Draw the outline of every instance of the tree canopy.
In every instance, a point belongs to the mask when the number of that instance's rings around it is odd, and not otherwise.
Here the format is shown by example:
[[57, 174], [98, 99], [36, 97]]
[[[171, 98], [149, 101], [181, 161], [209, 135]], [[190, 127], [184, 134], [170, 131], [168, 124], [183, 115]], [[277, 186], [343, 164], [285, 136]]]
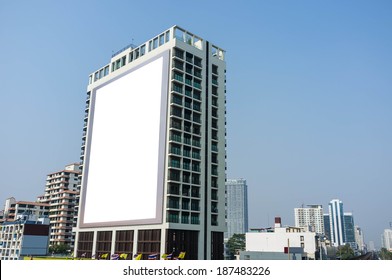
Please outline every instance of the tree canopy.
[[340, 246], [336, 254], [337, 257], [340, 257], [341, 260], [347, 260], [355, 256], [354, 252], [350, 245], [348, 244], [343, 245], [345, 246]]
[[235, 254], [236, 250], [245, 250], [245, 234], [235, 234], [228, 240], [227, 244], [228, 250], [231, 258], [233, 259]]

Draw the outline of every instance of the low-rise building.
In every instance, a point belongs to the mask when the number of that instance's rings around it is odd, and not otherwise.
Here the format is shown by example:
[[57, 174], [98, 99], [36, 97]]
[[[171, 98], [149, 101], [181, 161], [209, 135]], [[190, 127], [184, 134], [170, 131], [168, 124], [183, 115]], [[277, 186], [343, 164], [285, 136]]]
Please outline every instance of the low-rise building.
[[241, 259], [267, 259], [286, 259], [315, 259], [316, 257], [317, 246], [316, 233], [309, 231], [305, 228], [288, 226], [282, 227], [281, 220], [278, 216], [275, 220], [275, 227], [266, 229], [251, 229], [251, 231], [246, 234], [246, 252], [241, 252]]
[[14, 221], [6, 221], [1, 225], [0, 236], [0, 260], [15, 260], [22, 259], [26, 256], [43, 256], [47, 254], [49, 242], [49, 219], [44, 217], [39, 218], [34, 215], [18, 215]]
[[14, 221], [18, 215], [26, 214], [38, 216], [36, 217], [47, 216], [48, 216], [49, 212], [49, 204], [45, 203], [38, 202], [24, 201], [16, 201], [14, 197], [12, 197], [7, 199], [5, 203], [4, 214], [4, 220], [7, 221]]

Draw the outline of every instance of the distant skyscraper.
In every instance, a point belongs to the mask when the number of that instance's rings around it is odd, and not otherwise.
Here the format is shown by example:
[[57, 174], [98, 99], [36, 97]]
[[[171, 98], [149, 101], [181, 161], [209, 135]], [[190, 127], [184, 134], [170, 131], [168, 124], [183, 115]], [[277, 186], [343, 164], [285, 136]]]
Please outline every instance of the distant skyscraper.
[[358, 249], [357, 244], [355, 240], [355, 235], [354, 218], [352, 214], [353, 213], [344, 213], [344, 223], [343, 227], [344, 231], [344, 242], [345, 244], [349, 244], [354, 251], [357, 251]]
[[326, 230], [325, 229], [326, 235], [331, 241], [332, 246], [339, 246], [349, 244], [354, 250], [358, 250], [357, 245], [355, 238], [354, 219], [352, 213], [344, 213], [343, 208], [343, 202], [337, 199], [335, 199], [330, 201], [329, 206], [329, 215], [324, 215], [324, 221], [325, 225], [329, 223], [329, 226], [325, 226]]
[[330, 240], [331, 240], [331, 231], [330, 224], [329, 213], [325, 213], [323, 214], [324, 228], [324, 233], [327, 239]]
[[333, 246], [337, 246], [344, 245], [344, 218], [343, 205], [342, 201], [341, 201], [337, 199], [334, 199], [330, 201], [329, 206], [329, 220], [330, 236], [331, 242]]
[[363, 253], [367, 252], [366, 251], [366, 246], [364, 240], [364, 235], [362, 229], [358, 226], [356, 224], [355, 229], [355, 242], [356, 242], [358, 246], [358, 250]]
[[382, 235], [381, 242], [382, 240], [382, 247], [388, 249], [386, 250], [392, 251], [392, 229], [385, 229]]
[[81, 159], [82, 169], [79, 213], [76, 227], [75, 256], [107, 254], [125, 254], [131, 257], [137, 253], [147, 259], [149, 254], [165, 254], [186, 252], [185, 259], [223, 259], [224, 254], [226, 153], [225, 142], [225, 114], [226, 74], [225, 51], [208, 41], [178, 26], [174, 26], [137, 46], [131, 44], [112, 54], [109, 63], [89, 75], [85, 113]]
[[310, 230], [319, 234], [324, 234], [324, 229], [323, 210], [322, 205], [308, 205], [308, 207], [306, 208], [296, 208], [294, 209], [295, 219], [295, 226], [298, 227], [306, 227], [310, 229]]
[[369, 241], [369, 243], [368, 250], [371, 251], [375, 251], [376, 250], [375, 246], [374, 241]]
[[248, 229], [248, 196], [246, 180], [242, 179], [228, 179], [226, 183], [226, 215], [227, 231], [225, 234], [225, 238], [230, 238], [234, 234], [244, 234]]

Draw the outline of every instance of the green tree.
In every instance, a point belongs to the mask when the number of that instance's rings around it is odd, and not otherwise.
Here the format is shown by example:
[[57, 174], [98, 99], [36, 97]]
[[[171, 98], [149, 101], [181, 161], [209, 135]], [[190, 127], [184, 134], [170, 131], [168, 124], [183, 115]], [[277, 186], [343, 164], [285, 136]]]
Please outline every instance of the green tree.
[[341, 260], [347, 260], [355, 256], [354, 252], [350, 245], [348, 244], [343, 245], [345, 246], [340, 246], [336, 254], [337, 257], [340, 257]]
[[235, 234], [228, 240], [227, 245], [228, 249], [231, 259], [234, 259], [234, 257], [236, 250], [244, 250], [245, 248], [245, 234]]
[[379, 254], [380, 258], [383, 260], [392, 260], [392, 252], [389, 251], [385, 248], [381, 248], [381, 250]]
[[69, 253], [67, 252], [70, 248], [70, 246], [65, 244], [57, 244], [53, 245], [49, 247], [49, 251], [50, 253], [59, 254], [65, 254]]

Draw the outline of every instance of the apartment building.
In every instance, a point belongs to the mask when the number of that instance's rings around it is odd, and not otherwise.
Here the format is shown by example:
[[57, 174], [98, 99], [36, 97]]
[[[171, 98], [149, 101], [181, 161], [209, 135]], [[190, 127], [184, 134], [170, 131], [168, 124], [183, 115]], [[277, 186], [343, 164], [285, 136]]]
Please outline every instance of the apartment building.
[[66, 245], [73, 249], [74, 238], [72, 231], [74, 224], [76, 198], [79, 193], [78, 189], [79, 185], [79, 173], [80, 175], [79, 163], [74, 163], [66, 166], [64, 169], [48, 174], [46, 180], [45, 192], [43, 196], [38, 197], [38, 200], [47, 204], [49, 208], [48, 214], [50, 221], [50, 245]]
[[324, 225], [323, 210], [322, 205], [309, 205], [306, 207], [294, 208], [295, 224], [296, 227], [306, 227], [310, 229], [310, 230], [319, 234], [325, 234]]

